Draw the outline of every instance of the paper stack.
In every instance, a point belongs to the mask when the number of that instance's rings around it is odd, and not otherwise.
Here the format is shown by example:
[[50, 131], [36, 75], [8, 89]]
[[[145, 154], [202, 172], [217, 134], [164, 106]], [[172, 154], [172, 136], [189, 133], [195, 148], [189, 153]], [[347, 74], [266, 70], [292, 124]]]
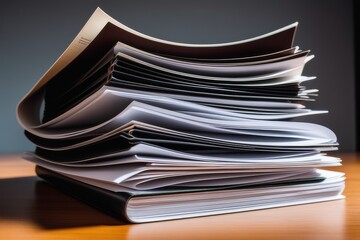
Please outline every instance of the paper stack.
[[37, 174], [54, 185], [87, 202], [114, 215], [132, 222], [147, 222], [226, 213], [339, 199], [344, 186], [344, 177], [342, 173], [320, 170], [316, 168], [340, 165], [340, 159], [328, 156], [322, 152], [337, 150], [336, 136], [331, 130], [319, 125], [288, 120], [297, 117], [327, 112], [307, 109], [304, 105], [316, 96], [317, 89], [306, 89], [303, 83], [316, 78], [301, 75], [304, 67], [313, 56], [293, 45], [297, 22], [267, 34], [246, 40], [222, 44], [193, 45], [171, 42], [150, 37], [128, 28], [97, 9], [79, 34], [68, 48], [21, 102], [18, 107], [18, 118], [28, 138], [37, 145], [36, 152], [27, 154], [25, 158], [37, 164]]

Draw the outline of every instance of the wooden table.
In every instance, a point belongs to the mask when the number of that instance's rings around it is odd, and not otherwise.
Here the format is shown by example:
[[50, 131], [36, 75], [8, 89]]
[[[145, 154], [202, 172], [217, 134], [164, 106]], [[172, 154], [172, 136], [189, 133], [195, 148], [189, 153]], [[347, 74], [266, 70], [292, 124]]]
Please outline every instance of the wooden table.
[[143, 240], [152, 239], [164, 239], [168, 240], [187, 239], [317, 239], [325, 240], [332, 239], [360, 239], [360, 155], [341, 155], [344, 162], [344, 167], [332, 169], [345, 172], [347, 177], [345, 194], [347, 198], [344, 200], [265, 210], [173, 221], [132, 225], [121, 222], [58, 191], [39, 179], [34, 174], [34, 166], [17, 156], [0, 156], [0, 239], [88, 239], [139, 239]]

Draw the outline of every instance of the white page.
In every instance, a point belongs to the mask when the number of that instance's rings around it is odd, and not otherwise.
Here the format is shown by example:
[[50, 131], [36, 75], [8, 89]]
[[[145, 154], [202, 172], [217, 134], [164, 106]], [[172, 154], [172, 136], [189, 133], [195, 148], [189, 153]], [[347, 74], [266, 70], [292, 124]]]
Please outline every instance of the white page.
[[[299, 150], [307, 149], [310, 150], [316, 150], [316, 147], [327, 146], [332, 147], [338, 144], [328, 139], [300, 139], [285, 138], [281, 139], [275, 138], [268, 138], [262, 137], [259, 139], [255, 139], [252, 137], [237, 137], [233, 136], [216, 134], [215, 136], [209, 133], [193, 134], [175, 131], [167, 129], [155, 129], [160, 133], [156, 136], [154, 131], [155, 126], [141, 126], [142, 129], [145, 129], [151, 132], [155, 137], [139, 137], [135, 136], [131, 132], [131, 141], [141, 141], [153, 143], [165, 143], [176, 142], [180, 144], [183, 143], [187, 144], [190, 142], [194, 142], [224, 147], [228, 146], [240, 149], [246, 149], [255, 151], [257, 147], [264, 149], [280, 149], [284, 150], [288, 149], [290, 150], [299, 148]], [[98, 139], [76, 144], [77, 147], [92, 142], [98, 141]], [[175, 137], [175, 140], [169, 139], [171, 137]], [[76, 147], [73, 144], [71, 148]], [[138, 124], [137, 127], [140, 127]]]
[[[44, 162], [30, 157], [30, 160], [39, 165], [62, 173], [87, 178], [96, 179], [100, 181], [115, 182], [119, 183], [129, 181], [131, 181], [133, 177], [143, 174], [149, 174], [154, 171], [158, 174], [154, 175], [164, 177], [168, 176], [185, 175], [207, 174], [211, 173], [215, 174], [220, 173], [229, 173], [233, 172], [238, 173], [247, 173], [252, 172], [255, 174], [266, 172], [273, 173], [277, 171], [304, 171], [305, 167], [312, 167], [311, 161], [308, 165], [304, 164], [300, 164], [296, 169], [296, 165], [289, 163], [284, 163], [283, 166], [272, 164], [261, 164], [257, 163], [253, 164], [245, 164], [229, 166], [223, 165], [225, 166], [186, 166], [182, 165], [178, 166], [174, 165], [168, 166], [152, 166], [141, 164], [133, 164], [129, 165], [123, 164], [119, 166], [101, 167], [97, 166], [94, 168], [85, 167], [77, 168], [62, 167], [58, 165]], [[267, 171], [266, 167], [271, 167]], [[293, 170], [289, 169], [294, 166]], [[169, 162], [172, 162], [170, 158]]]
[[[124, 88], [123, 84], [131, 82], [134, 83], [137, 81], [124, 80], [123, 76], [137, 77], [144, 80], [148, 80], [148, 85], [158, 83], [157, 85], [162, 85], [164, 82], [172, 85], [173, 88], [187, 88], [194, 87], [194, 92], [197, 92], [199, 87], [203, 91], [207, 89], [227, 92], [248, 93], [256, 91], [256, 87], [273, 87], [282, 86], [287, 87], [290, 85], [294, 86], [297, 85], [299, 89], [299, 93], [303, 92], [304, 87], [300, 85], [301, 83], [315, 79], [315, 77], [299, 76], [286, 76], [253, 81], [249, 81], [243, 80], [239, 82], [232, 80], [234, 81], [208, 81], [204, 78], [199, 80], [170, 75], [165, 73], [161, 73], [158, 71], [146, 69], [142, 70], [140, 66], [137, 66], [136, 69], [131, 69], [127, 66], [122, 66], [122, 62], [119, 67], [117, 63], [111, 73], [112, 75], [112, 82]], [[251, 91], [247, 90], [243, 91], [242, 87], [249, 88], [249, 87], [253, 88]], [[239, 90], [234, 90], [234, 88], [239, 88]]]
[[62, 166], [48, 162], [35, 158], [26, 158], [35, 164], [54, 171], [64, 174], [81, 177], [83, 178], [94, 179], [101, 181], [110, 182], [115, 182], [119, 183], [124, 180], [128, 178], [141, 172], [146, 170], [146, 164], [142, 163], [128, 164], [124, 164], [119, 167], [110, 166], [106, 166], [100, 167], [100, 166], [92, 168], [91, 167], [87, 168], [78, 168]]
[[[165, 128], [191, 130], [197, 131], [202, 131], [202, 127], [209, 125], [215, 127], [220, 126], [226, 128], [230, 128], [237, 131], [235, 133], [258, 136], [283, 137], [292, 137], [313, 139], [314, 138], [320, 138], [318, 133], [311, 130], [318, 128], [318, 131], [326, 131], [325, 129], [319, 130], [323, 127], [308, 124], [306, 125], [302, 124], [304, 129], [298, 129], [290, 128], [291, 132], [282, 129], [288, 129], [282, 122], [282, 128], [276, 132], [264, 131], [260, 132], [261, 128], [256, 130], [256, 132], [251, 130], [246, 120], [239, 118], [226, 121], [204, 117], [199, 117], [168, 110], [134, 101], [123, 111], [105, 124], [98, 128], [93, 130], [92, 132], [106, 133], [115, 129], [132, 121], [142, 122], [143, 123], [161, 126]], [[265, 122], [255, 122], [256, 126], [260, 126]], [[233, 133], [227, 130], [221, 131], [220, 130], [216, 132]], [[57, 127], [63, 128], [67, 126], [62, 124]], [[275, 126], [280, 122], [276, 122], [271, 126]], [[307, 131], [306, 132], [306, 127], [313, 128]], [[83, 119], [75, 121], [81, 123]], [[244, 126], [249, 130], [243, 130]], [[322, 134], [321, 136], [327, 136], [329, 135]], [[74, 117], [69, 119], [70, 121], [74, 119]], [[73, 125], [69, 122], [69, 126]], [[254, 126], [252, 121], [250, 124]]]
[[[211, 82], [204, 80], [197, 81], [192, 79], [169, 75], [162, 73], [160, 74], [156, 71], [145, 69], [143, 73], [141, 69], [131, 69], [127, 66], [122, 66], [122, 62], [119, 67], [117, 63], [111, 73], [111, 78], [110, 85], [114, 85], [115, 87], [130, 88], [141, 88], [144, 93], [154, 91], [166, 91], [172, 94], [181, 94], [188, 93], [192, 95], [207, 94], [214, 97], [225, 96], [232, 99], [242, 99], [260, 97], [264, 98], [277, 96], [278, 93], [272, 93], [270, 87], [266, 93], [259, 92], [258, 89], [265, 91], [268, 89], [263, 86], [285, 86], [279, 93], [279, 94], [285, 93], [288, 90], [297, 85], [297, 96], [294, 92], [292, 97], [300, 96], [304, 98], [308, 96], [305, 94], [313, 94], [318, 91], [315, 89], [310, 89], [305, 91], [305, 87], [299, 85], [300, 83], [314, 79], [313, 77], [298, 76], [272, 79], [260, 81], [254, 84], [247, 82], [238, 83], [236, 82]], [[255, 87], [247, 88], [252, 86], [259, 86], [260, 88]], [[281, 98], [285, 99], [286, 95]], [[207, 92], [211, 90], [211, 94]], [[240, 98], [236, 95], [242, 96]]]
[[260, 75], [266, 73], [283, 71], [285, 70], [303, 66], [305, 62], [307, 52], [298, 52], [293, 55], [283, 57], [266, 61], [256, 62], [252, 65], [246, 64], [228, 64], [224, 65], [214, 64], [202, 64], [191, 62], [177, 60], [164, 57], [138, 50], [130, 49], [131, 48], [125, 49], [117, 44], [114, 51], [119, 56], [153, 68], [156, 66], [161, 70], [166, 71], [170, 69], [177, 71], [209, 76], [233, 76], [237, 77], [241, 75], [249, 76], [254, 75]]
[[[77, 158], [74, 160], [67, 158], [65, 163], [83, 166], [88, 164], [98, 166], [102, 164], [107, 165], [126, 162], [124, 158], [131, 156], [138, 156], [143, 159], [153, 157], [160, 158], [187, 159], [193, 161], [203, 161], [209, 163], [215, 164], [218, 162], [223, 165], [226, 162], [230, 163], [249, 162], [280, 162], [287, 161], [285, 162], [300, 161], [314, 161], [323, 158], [323, 155], [316, 151], [296, 152], [240, 152], [232, 151], [228, 152], [220, 151], [219, 153], [213, 152], [199, 152], [195, 153], [187, 152], [183, 152], [154, 145], [143, 143], [139, 143], [126, 150], [119, 150], [118, 152], [87, 158]], [[44, 160], [51, 161], [50, 159], [42, 158]], [[30, 151], [28, 154], [33, 155]], [[97, 161], [101, 160], [101, 162]]]
[[[196, 124], [193, 122], [200, 122], [195, 127], [202, 123], [209, 124], [215, 127], [238, 129], [251, 129], [253, 126], [257, 128], [263, 124], [265, 130], [269, 130], [269, 128], [264, 126], [271, 126], [273, 130], [285, 131], [283, 122], [271, 122], [270, 124], [266, 121], [247, 121], [241, 118], [231, 118], [225, 121], [223, 117], [222, 120], [208, 118], [210, 114], [205, 114], [205, 116], [201, 116], [201, 114], [186, 114], [168, 110], [137, 102], [131, 102], [124, 110], [114, 117], [96, 126], [79, 130], [75, 130], [74, 127], [84, 125], [91, 125], [85, 121], [88, 119], [93, 119], [91, 112], [97, 109], [86, 111], [89, 109], [85, 107], [75, 113], [57, 121], [50, 126], [55, 129], [45, 129], [42, 131], [32, 131], [38, 136], [50, 138], [66, 138], [92, 132], [107, 133], [105, 132], [111, 131], [133, 120], [136, 121], [152, 121], [148, 124], [153, 124], [162, 122], [164, 127], [169, 126], [176, 129], [184, 128], [184, 124], [187, 123], [186, 126], [190, 126]], [[296, 123], [297, 126], [301, 126], [303, 127], [293, 128], [290, 127], [295, 124], [287, 121], [285, 130], [290, 128], [294, 137], [305, 137], [310, 138], [314, 133], [328, 131], [324, 128], [317, 125], [306, 123]], [[265, 132], [259, 133], [253, 133], [249, 130], [246, 134], [272, 136], [285, 136], [285, 134], [270, 134]], [[246, 133], [246, 131], [238, 131], [238, 133]], [[123, 102], [128, 102], [126, 98]], [[314, 132], [315, 127], [318, 131]], [[290, 132], [287, 136], [291, 137]], [[65, 128], [64, 132], [60, 131]], [[56, 128], [60, 128], [59, 132]], [[312, 129], [306, 129], [310, 127]]]
[[[159, 96], [155, 96], [139, 93], [131, 93], [120, 91], [115, 91], [104, 88], [102, 88], [85, 100], [60, 116], [46, 123], [30, 128], [26, 128], [26, 130], [40, 136], [52, 131], [56, 134], [66, 133], [75, 131], [76, 127], [73, 125], [71, 131], [67, 129], [46, 129], [50, 127], [54, 128], [55, 124], [62, 124], [62, 128], [65, 128], [67, 119], [78, 119], [79, 124], [78, 125], [79, 129], [83, 125], [94, 125], [102, 123], [110, 119], [120, 112], [133, 100], [137, 100], [156, 105], [163, 108], [167, 108], [171, 110], [192, 111], [197, 112], [212, 113], [219, 116], [227, 116], [239, 118], [246, 116], [228, 111], [196, 104]], [[258, 107], [273, 107], [285, 110], [289, 108], [302, 110], [303, 106], [299, 104], [282, 103], [254, 102], [254, 104], [258, 104]], [[243, 101], [246, 106], [251, 109], [252, 102], [248, 101]], [[111, 104], [113, 108], [106, 107]]]
[[248, 157], [244, 156], [240, 153], [231, 155], [229, 155], [233, 157], [229, 157], [226, 155], [219, 154], [214, 156], [209, 154], [206, 156], [196, 154], [192, 154], [180, 152], [172, 150], [168, 150], [169, 153], [167, 155], [163, 154], [154, 156], [138, 154], [136, 156], [140, 159], [149, 162], [153, 160], [156, 164], [162, 159], [164, 165], [168, 161], [170, 165], [173, 160], [179, 159], [180, 164], [182, 159], [186, 160], [189, 162], [194, 162], [194, 164], [204, 165], [207, 164], [216, 164], [220, 165], [229, 163], [234, 165], [239, 164], [243, 166], [247, 164], [256, 166], [256, 164], [263, 166], [267, 164], [273, 166], [278, 163], [279, 164], [286, 165], [297, 164], [306, 166], [308, 164], [314, 164], [324, 162], [339, 163], [340, 159], [334, 157], [326, 156], [319, 154], [313, 154], [303, 155], [297, 156], [296, 154], [282, 153], [283, 157], [279, 158], [270, 157], [266, 157], [261, 158], [261, 156], [266, 154], [259, 154], [259, 156]]
[[[262, 73], [260, 72], [256, 75], [251, 75], [247, 76], [243, 75], [227, 76], [217, 76], [198, 74], [189, 73], [180, 71], [176, 71], [169, 69], [160, 67], [140, 60], [124, 54], [120, 54], [117, 59], [114, 63], [114, 70], [116, 66], [122, 67], [123, 63], [119, 60], [121, 60], [120, 55], [125, 61], [135, 63], [137, 70], [146, 67], [146, 71], [153, 72], [158, 75], [164, 76], [168, 77], [168, 75], [175, 75], [177, 79], [181, 79], [184, 81], [195, 84], [196, 83], [200, 84], [213, 85], [228, 85], [241, 86], [241, 84], [255, 84], [265, 82], [282, 82], [282, 81], [294, 78], [301, 78], [301, 76], [304, 66], [303, 64], [293, 67], [282, 70], [267, 71]], [[314, 57], [312, 55], [305, 58], [304, 61], [307, 62], [311, 60]], [[298, 65], [299, 60], [294, 62]]]
[[249, 101], [258, 100], [265, 101], [267, 100], [272, 101], [276, 100], [287, 101], [314, 101], [311, 94], [299, 94], [292, 96], [278, 96], [275, 94], [270, 95], [262, 94], [258, 94], [255, 90], [255, 92], [244, 91], [238, 90], [226, 90], [224, 89], [220, 91], [216, 90], [218, 92], [210, 92], [210, 89], [201, 89], [197, 90], [193, 88], [191, 89], [185, 89], [177, 88], [177, 86], [160, 86], [150, 83], [139, 83], [135, 81], [119, 79], [115, 77], [112, 77], [112, 82], [117, 85], [129, 90], [136, 89], [142, 89], [142, 91], [146, 93], [150, 92], [150, 93], [155, 95], [158, 93], [166, 92], [169, 96], [173, 94], [177, 95], [181, 98], [206, 98], [210, 99], [214, 102], [225, 99], [235, 101]]
[[[241, 172], [241, 174], [238, 172], [230, 172], [222, 173], [216, 172], [216, 174], [209, 173], [199, 172], [199, 177], [204, 178], [211, 179], [217, 176], [220, 178], [230, 178], [234, 177], [243, 178], [247, 178], [256, 176], [261, 177], [272, 175], [284, 175], [298, 173], [302, 173], [307, 172], [313, 170], [312, 168], [305, 168], [302, 170], [293, 170], [295, 169], [288, 170], [269, 172], [270, 171], [264, 172]], [[184, 176], [189, 177], [194, 176], [193, 171], [189, 172], [179, 171], [166, 171], [168, 172], [160, 171], [147, 171], [132, 177], [124, 182], [130, 182], [135, 181], [139, 182], [143, 181], [159, 180], [170, 177], [179, 177]]]
[[[283, 129], [277, 129], [279, 132], [272, 135], [271, 131], [267, 136], [265, 131], [260, 133], [257, 139], [250, 137], [238, 135], [240, 134], [244, 134], [241, 129], [250, 129], [249, 133], [251, 132], [251, 128], [247, 126], [240, 128], [246, 124], [240, 123], [237, 125], [233, 126], [229, 129], [219, 128], [206, 124], [188, 121], [189, 120], [167, 118], [172, 120], [171, 123], [178, 121], [178, 125], [182, 124], [185, 128], [181, 130], [175, 130], [159, 126], [168, 126], [170, 125], [165, 124], [166, 118], [165, 118], [157, 120], [162, 121], [158, 125], [153, 125], [141, 122], [133, 121], [134, 126], [151, 131], [157, 131], [160, 133], [172, 134], [176, 136], [194, 138], [199, 138], [217, 141], [224, 141], [236, 143], [253, 144], [258, 146], [262, 145], [277, 146], [284, 144], [283, 146], [301, 146], [323, 144], [336, 144], [336, 136], [332, 131], [319, 125], [313, 124], [300, 123], [298, 126], [296, 122], [292, 122], [294, 126], [299, 128], [293, 129], [283, 124]], [[252, 129], [269, 130], [267, 127], [274, 127], [270, 130], [276, 129], [276, 122], [274, 125], [264, 125], [260, 122], [252, 122], [256, 125]], [[300, 135], [292, 135], [293, 130], [296, 134], [298, 130]], [[192, 130], [197, 133], [191, 133]], [[301, 130], [305, 130], [303, 134]], [[256, 136], [255, 132], [252, 136]], [[281, 134], [283, 134], [283, 138], [281, 138]]]
[[[315, 155], [294, 157], [288, 156], [281, 159], [259, 159], [244, 159], [240, 157], [237, 159], [222, 158], [223, 161], [214, 161], [214, 157], [203, 157], [200, 161], [197, 155], [197, 159], [193, 158], [187, 158], [183, 156], [179, 159], [176, 155], [172, 156], [163, 155], [149, 156], [139, 154], [135, 155], [125, 153], [118, 154], [127, 156], [119, 156], [118, 158], [109, 160], [105, 158], [110, 156], [102, 156], [88, 160], [64, 162], [51, 160], [45, 158], [32, 153], [27, 153], [30, 158], [36, 158], [49, 163], [61, 166], [81, 168], [96, 167], [138, 163], [146, 163], [150, 166], [155, 167], [188, 167], [205, 169], [206, 168], [214, 168], [231, 169], [233, 168], [250, 169], [254, 168], [260, 171], [258, 168], [266, 169], [271, 168], [281, 168], [285, 167], [290, 168], [317, 167], [321, 167], [340, 166], [342, 161], [338, 158], [320, 155], [321, 156]], [[91, 160], [97, 160], [96, 162], [92, 162]]]
[[[183, 139], [200, 139], [205, 142], [219, 142], [230, 144], [242, 144], [258, 146], [289, 147], [301, 147], [322, 145], [327, 146], [332, 146], [336, 145], [336, 137], [334, 133], [326, 128], [315, 124], [291, 122], [285, 129], [285, 125], [279, 122], [253, 122], [255, 128], [265, 131], [251, 133], [251, 127], [247, 123], [237, 124], [230, 129], [219, 128], [206, 124], [183, 119], [175, 118], [171, 116], [164, 116], [161, 118], [156, 118], [156, 115], [152, 115], [153, 120], [156, 120], [160, 126], [165, 126], [174, 125], [179, 129], [183, 129], [180, 131], [170, 129], [132, 120], [127, 124], [122, 125], [110, 131], [105, 131], [97, 137], [70, 145], [58, 148], [58, 150], [65, 150], [83, 146], [100, 141], [120, 133], [131, 131], [132, 128], [137, 127], [169, 135], [177, 136]], [[129, 114], [125, 120], [138, 118], [134, 111], [133, 114]], [[279, 131], [276, 134], [271, 132], [275, 130]], [[192, 131], [198, 132], [196, 134], [189, 133]], [[238, 135], [246, 133], [251, 135]], [[258, 135], [256, 139], [250, 136], [254, 136]], [[270, 131], [266, 135], [266, 130]], [[276, 124], [280, 124], [278, 128]], [[245, 130], [241, 130], [243, 126]], [[149, 138], [146, 141], [153, 139]], [[236, 137], [234, 134], [238, 134]]]
[[239, 167], [243, 169], [250, 169], [255, 168], [255, 169], [260, 167], [264, 169], [276, 168], [280, 168], [284, 167], [289, 168], [318, 167], [322, 167], [341, 166], [341, 160], [336, 158], [326, 157], [322, 157], [319, 159], [311, 161], [293, 161], [283, 162], [279, 161], [257, 162], [227, 162], [197, 161], [186, 159], [160, 158], [162, 157], [154, 158], [139, 156], [135, 156], [143, 162], [151, 162], [151, 166], [177, 166], [200, 167], [205, 167], [207, 166], [212, 167], [216, 166], [220, 168], [225, 167]]
[[[336, 145], [336, 136], [331, 130], [319, 125], [307, 123], [287, 122], [286, 125], [282, 122], [268, 121], [244, 121], [232, 122], [228, 124], [223, 123], [222, 126], [213, 126], [206, 123], [197, 122], [187, 119], [183, 119], [160, 112], [153, 112], [146, 109], [129, 107], [130, 112], [122, 118], [117, 118], [109, 125], [115, 125], [115, 127], [111, 126], [105, 126], [97, 130], [102, 133], [92, 139], [57, 149], [62, 150], [84, 146], [102, 140], [119, 133], [128, 131], [135, 127], [139, 127], [142, 129], [146, 129], [160, 133], [171, 134], [186, 139], [201, 139], [204, 141], [210, 141], [253, 145], [258, 146], [277, 146], [288, 147], [292, 146], [301, 147], [320, 145]], [[164, 127], [136, 121], [132, 119], [150, 119], [154, 121], [159, 125]], [[233, 134], [244, 134], [245, 133], [249, 136], [241, 135], [236, 136]], [[250, 135], [254, 136], [258, 135], [257, 138], [251, 138]], [[198, 134], [191, 134], [190, 131], [194, 131]], [[57, 135], [47, 137], [57, 138]], [[172, 126], [179, 130], [170, 129]], [[259, 129], [253, 132], [252, 129]]]
[[[243, 185], [257, 184], [266, 183], [273, 183], [278, 182], [283, 180], [286, 181], [297, 180], [297, 181], [302, 179], [307, 180], [313, 178], [319, 177], [320, 175], [312, 173], [306, 173], [296, 174], [292, 173], [287, 175], [270, 175], [262, 177], [253, 177], [244, 179], [238, 177], [230, 178], [212, 179], [208, 179], [201, 181], [190, 181], [178, 184], [176, 186], [185, 187], [196, 187], [217, 186], [225, 186], [238, 185], [236, 184]], [[152, 185], [146, 185], [148, 187]]]
[[261, 64], [270, 62], [279, 61], [290, 56], [303, 52], [297, 47], [295, 47], [273, 53], [248, 57], [239, 58], [221, 59], [210, 59], [172, 58], [167, 57], [144, 51], [133, 47], [129, 45], [122, 42], [118, 42], [114, 48], [114, 54], [120, 52], [133, 57], [156, 64], [157, 63], [167, 62], [171, 63], [175, 65], [183, 62], [200, 66], [235, 66], [255, 64]]
[[[327, 111], [322, 110], [316, 111], [311, 111], [296, 113], [273, 113], [263, 114], [265, 113], [258, 114], [248, 111], [249, 112], [245, 111], [239, 110], [241, 111], [237, 111], [237, 113], [245, 116], [244, 118], [252, 120], [284, 120], [299, 117], [311, 115], [324, 114], [329, 112]], [[182, 112], [185, 114], [213, 119], [215, 118], [219, 119], [228, 120], [235, 119], [232, 117], [224, 116], [220, 116], [210, 113], [193, 112], [185, 111], [187, 112]]]
[[[240, 94], [241, 93], [253, 94], [257, 93], [257, 88], [285, 86], [284, 87], [297, 85], [298, 93], [305, 93], [310, 91], [308, 90], [304, 91], [304, 87], [300, 85], [301, 83], [315, 79], [315, 77], [299, 76], [292, 76], [268, 79], [249, 82], [244, 81], [238, 82], [233, 81], [231, 82], [227, 82], [219, 81], [219, 82], [203, 80], [195, 80], [187, 78], [160, 73], [157, 71], [145, 69], [143, 73], [142, 69], [128, 69], [128, 66], [120, 66], [116, 65], [116, 69], [113, 69], [111, 73], [112, 79], [111, 78], [112, 83], [125, 88], [131, 83], [140, 85], [137, 81], [125, 80], [123, 76], [127, 76], [131, 78], [138, 78], [148, 82], [146, 89], [151, 90], [148, 85], [154, 85], [157, 89], [161, 89], [161, 85], [164, 83], [171, 84], [171, 88], [177, 89], [182, 88], [193, 88], [194, 93], [198, 92], [198, 88], [203, 91], [208, 90], [214, 90], [226, 93]], [[282, 92], [287, 91], [285, 87]], [[315, 88], [313, 92], [317, 91]], [[145, 85], [145, 82], [141, 83]], [[127, 83], [127, 86], [123, 85]], [[166, 88], [163, 85], [162, 88]], [[251, 90], [248, 89], [250, 86]]]
[[[195, 167], [163, 166], [149, 166], [141, 163], [113, 166], [78, 168], [61, 166], [40, 160], [36, 158], [29, 158], [27, 159], [38, 165], [52, 170], [64, 174], [106, 182], [114, 182], [122, 185], [120, 186], [130, 187], [130, 185], [125, 183], [131, 181], [132, 177], [147, 171], [163, 171], [161, 175], [166, 176], [167, 173], [175, 174], [179, 174], [183, 173], [187, 177], [191, 171], [194, 175], [211, 174], [234, 173], [244, 173], [254, 172], [254, 174], [266, 171], [265, 169], [247, 169], [232, 167]], [[289, 169], [276, 169], [272, 168], [267, 171], [271, 172], [278, 171], [289, 171]], [[294, 168], [294, 171], [302, 171], [303, 168]]]
[[[204, 104], [211, 103], [233, 106], [243, 106], [259, 108], [303, 108], [303, 105], [289, 102], [284, 102], [274, 101], [282, 98], [273, 98], [274, 102], [269, 98], [265, 101], [257, 100], [259, 101], [243, 100], [239, 100], [223, 99], [215, 98], [217, 99], [202, 97], [194, 96], [190, 96], [175, 94], [169, 94], [165, 93], [153, 92], [148, 91], [145, 95], [152, 95], [154, 98], [159, 97], [163, 97], [172, 98], [178, 100], [186, 101], [194, 103], [199, 103]], [[142, 91], [130, 89], [126, 89], [115, 87], [106, 87], [111, 90], [114, 90], [114, 94], [116, 94], [115, 91], [122, 92], [126, 92], [136, 94], [144, 94], [144, 92]]]
[[232, 185], [245, 185], [265, 183], [273, 182], [281, 180], [306, 179], [315, 177], [319, 177], [319, 175], [315, 173], [316, 174], [302, 173], [300, 177], [297, 172], [293, 173], [286, 173], [263, 175], [245, 176], [247, 177], [236, 176], [236, 174], [230, 174], [226, 176], [228, 174], [209, 174], [183, 175], [171, 177], [163, 177], [154, 179], [146, 180], [135, 181], [130, 179], [124, 182], [123, 185], [130, 188], [134, 189], [143, 190], [149, 190], [163, 187], [176, 186], [201, 187], [208, 187]]
[[299, 85], [304, 82], [310, 81], [316, 79], [315, 75], [310, 77], [306, 76], [290, 76], [288, 77], [284, 77], [274, 78], [266, 80], [248, 82], [238, 83], [222, 83], [221, 85], [225, 86], [248, 87], [270, 87], [283, 85], [294, 84], [299, 84]]
[[[336, 186], [344, 181], [344, 174], [337, 172], [317, 169], [317, 171], [325, 180], [321, 182], [314, 183], [298, 184], [294, 186], [288, 185], [290, 186], [276, 186], [269, 188], [255, 188], [241, 189], [241, 192], [245, 198], [245, 196], [251, 194], [251, 195], [255, 194], [261, 196], [266, 193], [270, 193], [273, 197], [277, 194], [290, 191], [301, 193], [301, 191], [312, 189], [323, 189], [328, 188], [332, 186]], [[116, 183], [112, 182], [99, 181], [97, 180], [70, 175], [64, 174], [69, 177], [85, 183], [112, 191], [117, 192], [127, 192], [133, 194], [142, 194], [146, 195], [157, 194], [164, 194], [164, 190], [150, 190], [144, 191], [133, 189], [127, 188]], [[193, 195], [188, 193], [181, 195], [181, 190], [177, 190], [178, 194], [174, 196], [180, 200], [182, 196], [183, 197], [188, 200], [194, 199], [197, 194]], [[206, 198], [206, 195], [211, 194], [211, 192], [203, 192], [199, 194]], [[157, 198], [153, 198], [153, 200], [149, 199], [151, 202], [160, 200]], [[171, 199], [165, 200], [168, 201]]]
[[[156, 65], [133, 57], [120, 52], [115, 55], [120, 59], [122, 58], [135, 63], [154, 69], [161, 71], [166, 72], [177, 75], [195, 78], [204, 78], [208, 80], [224, 80], [233, 81], [239, 79], [246, 80], [243, 78], [254, 76], [260, 76], [279, 73], [291, 69], [303, 69], [305, 63], [311, 60], [315, 56], [302, 56], [297, 58], [286, 60], [283, 62], [277, 62], [261, 64], [257, 65], [241, 66], [234, 66], [228, 67], [216, 66], [212, 67], [204, 66], [196, 67], [195, 65], [185, 64], [180, 65], [179, 63], [174, 67], [174, 65], [169, 65], [172, 63], [165, 63], [165, 61], [161, 61], [162, 66]], [[171, 66], [177, 70], [174, 70], [165, 67]], [[301, 75], [301, 72], [297, 72], [298, 75]], [[156, 63], [159, 64], [159, 61]]]

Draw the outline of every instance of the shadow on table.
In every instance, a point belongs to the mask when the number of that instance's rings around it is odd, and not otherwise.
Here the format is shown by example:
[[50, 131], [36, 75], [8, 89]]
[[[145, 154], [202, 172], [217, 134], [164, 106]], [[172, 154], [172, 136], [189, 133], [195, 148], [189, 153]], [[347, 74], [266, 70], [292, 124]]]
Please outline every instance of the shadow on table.
[[0, 219], [11, 220], [18, 220], [32, 222], [43, 228], [49, 229], [68, 228], [87, 226], [112, 225], [123, 225], [126, 224], [89, 206], [55, 189], [45, 182], [36, 177], [22, 177], [18, 178], [0, 179]]
[[[323, 239], [343, 239], [345, 232], [345, 201], [333, 201], [329, 202], [290, 207], [215, 216], [154, 223], [128, 225], [126, 236], [128, 240], [137, 239], [147, 240], [154, 239], [174, 240], [181, 239], [216, 239], [233, 238], [237, 236], [254, 236], [254, 240], [263, 238], [263, 233], [267, 233], [275, 239], [289, 239], [288, 233], [300, 234], [303, 239], [314, 239], [313, 233], [326, 237]], [[61, 192], [35, 177], [25, 177], [21, 178], [0, 179], [0, 220], [16, 220], [34, 223], [45, 229], [62, 229], [80, 227], [108, 225], [109, 226], [120, 226], [125, 224]]]

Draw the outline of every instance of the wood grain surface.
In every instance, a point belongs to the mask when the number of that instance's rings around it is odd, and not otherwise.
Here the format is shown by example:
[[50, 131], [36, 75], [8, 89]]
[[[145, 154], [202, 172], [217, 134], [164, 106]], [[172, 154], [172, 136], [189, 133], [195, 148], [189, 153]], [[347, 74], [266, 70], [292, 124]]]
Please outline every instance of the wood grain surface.
[[153, 239], [175, 240], [182, 239], [300, 239], [319, 239], [323, 240], [334, 239], [360, 239], [360, 155], [353, 154], [339, 155], [343, 160], [344, 166], [330, 169], [346, 172], [346, 199], [336, 201], [240, 213], [163, 222], [143, 224], [126, 224], [115, 219], [56, 190], [34, 175], [34, 165], [21, 159], [20, 155], [0, 156], [0, 239], [89, 239], [138, 239], [142, 240]]

